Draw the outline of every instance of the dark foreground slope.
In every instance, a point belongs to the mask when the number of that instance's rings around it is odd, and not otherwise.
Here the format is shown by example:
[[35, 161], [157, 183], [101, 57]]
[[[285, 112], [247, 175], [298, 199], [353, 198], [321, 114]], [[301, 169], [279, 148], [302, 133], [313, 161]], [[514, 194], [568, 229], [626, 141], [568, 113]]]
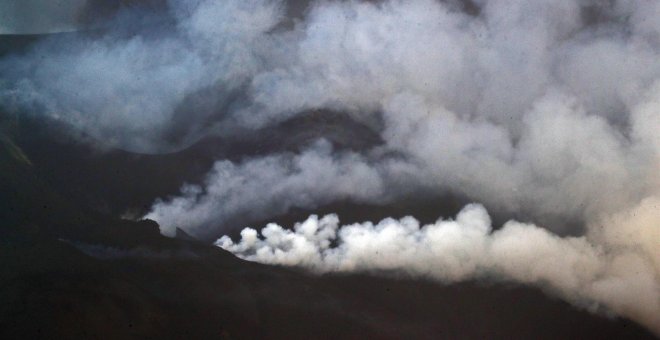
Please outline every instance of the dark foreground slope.
[[602, 338], [653, 338], [649, 333], [629, 321], [595, 316], [532, 289], [497, 285], [464, 284], [447, 286], [421, 281], [384, 279], [361, 275], [316, 277], [293, 270], [244, 262], [217, 248], [193, 241], [160, 237], [156, 223], [125, 221], [82, 207], [51, 186], [41, 174], [48, 171], [32, 159], [4, 133], [0, 147], [0, 305], [0, 339], [71, 339], [158, 338], [162, 339], [339, 338]]

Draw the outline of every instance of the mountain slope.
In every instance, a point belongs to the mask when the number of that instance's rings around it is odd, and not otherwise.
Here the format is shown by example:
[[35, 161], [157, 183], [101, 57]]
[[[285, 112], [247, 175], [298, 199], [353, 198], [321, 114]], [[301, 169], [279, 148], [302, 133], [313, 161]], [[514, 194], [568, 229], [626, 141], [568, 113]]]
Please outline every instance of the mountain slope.
[[4, 339], [21, 338], [308, 338], [520, 338], [653, 338], [648, 332], [626, 320], [608, 319], [575, 309], [564, 302], [547, 297], [537, 290], [520, 287], [469, 283], [447, 286], [424, 281], [398, 280], [359, 275], [317, 277], [285, 268], [269, 267], [240, 260], [218, 248], [194, 241], [160, 237], [156, 223], [126, 221], [78, 206], [51, 187], [39, 174], [45, 172], [5, 133], [0, 150], [0, 201], [5, 202], [0, 209], [2, 239], [0, 244], [0, 337]]

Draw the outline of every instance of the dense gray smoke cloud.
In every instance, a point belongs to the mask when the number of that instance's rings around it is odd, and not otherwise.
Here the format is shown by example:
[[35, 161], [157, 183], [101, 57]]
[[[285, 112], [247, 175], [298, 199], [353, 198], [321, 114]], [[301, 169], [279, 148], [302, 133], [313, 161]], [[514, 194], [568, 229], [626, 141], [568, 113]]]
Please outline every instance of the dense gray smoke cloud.
[[[159, 152], [184, 147], [208, 134], [229, 134], [236, 130], [257, 132], [318, 108], [343, 113], [369, 126], [384, 142], [363, 151], [334, 150], [325, 140], [301, 150], [236, 161], [218, 161], [202, 185], [184, 185], [180, 196], [157, 201], [146, 217], [158, 220], [164, 234], [172, 235], [178, 227], [198, 236], [219, 235], [242, 216], [265, 219], [295, 207], [312, 209], [341, 200], [384, 205], [415, 193], [415, 188], [464, 196], [499, 212], [530, 215], [539, 226], [511, 222], [494, 232], [482, 207], [470, 206], [453, 222], [443, 221], [420, 229], [412, 219], [341, 227], [332, 217], [308, 221], [292, 233], [274, 225], [266, 228], [260, 241], [254, 231], [245, 231], [241, 243], [222, 238], [218, 244], [248, 259], [271, 263], [307, 266], [319, 271], [395, 269], [448, 281], [497, 276], [512, 281], [543, 285], [568, 300], [589, 307], [598, 306], [632, 318], [659, 332], [660, 234], [660, 1], [536, 0], [506, 0], [474, 1], [477, 10], [462, 11], [460, 3], [429, 0], [364, 2], [358, 1], [316, 1], [293, 25], [283, 24], [286, 2], [264, 0], [170, 0], [162, 30], [139, 24], [145, 18], [125, 12], [117, 18], [116, 27], [135, 27], [133, 32], [113, 28], [103, 35], [49, 39], [25, 54], [0, 60], [0, 97], [6, 108], [38, 112], [113, 146], [144, 152]], [[565, 232], [565, 221], [583, 221], [587, 231], [581, 237], [561, 238], [546, 230]]]
[[[264, 34], [281, 20], [280, 5], [274, 2], [259, 0], [242, 1], [170, 1], [168, 13], [151, 14], [138, 11], [122, 11], [114, 22], [108, 23], [107, 33], [100, 36], [86, 35], [55, 36], [41, 43], [29, 55], [9, 57], [0, 64], [0, 71], [6, 77], [1, 97], [6, 106], [30, 109], [67, 124], [75, 131], [83, 131], [107, 145], [142, 152], [163, 152], [189, 145], [200, 137], [214, 114], [221, 114], [227, 97], [244, 84], [260, 69], [260, 59], [272, 43]], [[175, 20], [174, 24], [165, 24], [168, 19]], [[205, 90], [206, 96], [196, 95]]]
[[[347, 113], [362, 121], [380, 121], [384, 148], [404, 154], [416, 170], [418, 182], [425, 187], [462, 194], [498, 210], [527, 213], [547, 221], [582, 220], [616, 208], [622, 208], [657, 192], [657, 151], [649, 127], [657, 126], [656, 114], [643, 114], [644, 107], [652, 104], [660, 67], [657, 35], [651, 27], [634, 20], [656, 10], [652, 3], [641, 3], [636, 6], [569, 1], [512, 2], [484, 2], [477, 17], [435, 1], [388, 1], [378, 4], [358, 2], [319, 2], [311, 8], [305, 19], [291, 31], [265, 34], [273, 42], [260, 72], [256, 72], [246, 89], [249, 99], [234, 108], [225, 124], [259, 127], [268, 126], [310, 109], [325, 108]], [[224, 217], [211, 208], [207, 220], [194, 213], [187, 222], [177, 212], [167, 213], [167, 203], [160, 202], [149, 216], [167, 225], [175, 220], [190, 229], [205, 229], [220, 225]], [[374, 195], [373, 201], [382, 202], [382, 195]], [[223, 200], [208, 198], [220, 207]]]

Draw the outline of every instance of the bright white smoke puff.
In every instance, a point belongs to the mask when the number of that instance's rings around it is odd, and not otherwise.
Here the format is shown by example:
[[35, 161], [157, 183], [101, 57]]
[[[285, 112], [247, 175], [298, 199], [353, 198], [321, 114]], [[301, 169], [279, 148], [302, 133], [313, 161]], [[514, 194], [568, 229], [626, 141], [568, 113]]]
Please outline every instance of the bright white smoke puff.
[[[389, 150], [403, 155], [413, 179], [404, 180], [439, 193], [452, 192], [483, 203], [499, 211], [533, 216], [562, 232], [563, 221], [586, 221], [604, 212], [634, 204], [658, 191], [658, 138], [660, 70], [660, 43], [651, 26], [635, 22], [655, 7], [648, 3], [606, 5], [587, 1], [484, 1], [479, 16], [471, 16], [431, 0], [411, 1], [385, 1], [377, 5], [361, 2], [318, 2], [292, 31], [269, 33], [256, 40], [273, 42], [271, 50], [253, 50], [265, 63], [249, 78], [248, 100], [232, 112], [232, 123], [264, 128], [310, 109], [324, 108], [342, 111], [361, 120], [381, 120], [384, 128], [378, 131], [386, 145], [367, 152], [371, 167], [383, 168], [377, 155]], [[245, 208], [224, 206], [216, 193], [226, 179], [212, 170], [205, 186], [211, 189], [191, 196], [190, 191], [175, 200], [158, 202], [149, 217], [165, 225], [175, 224], [194, 233], [200, 230], [222, 230], [222, 225]], [[285, 195], [279, 186], [263, 185], [240, 196], [285, 197], [289, 207], [315, 208], [321, 204], [357, 196], [343, 191], [332, 192], [309, 181]], [[369, 182], [382, 182], [386, 192], [366, 189], [373, 196], [359, 194], [361, 202], [382, 203], [397, 195], [399, 179], [373, 171]], [[332, 176], [323, 182], [360, 191], [352, 176]], [[296, 172], [276, 171], [279, 176], [256, 176], [257, 181], [284, 182]], [[586, 23], [583, 13], [590, 5], [598, 9], [597, 23]], [[257, 160], [231, 166], [254, 174]], [[279, 212], [283, 209], [259, 200], [260, 212]], [[320, 201], [297, 199], [301, 192]], [[190, 206], [190, 215], [177, 207]], [[356, 157], [356, 167], [365, 165]], [[224, 160], [215, 168], [228, 166]]]
[[[321, 152], [317, 158], [329, 165], [306, 169], [349, 169], [351, 161], [359, 168], [372, 167], [361, 179], [344, 170], [319, 177], [288, 160], [264, 167], [258, 158], [236, 164], [220, 162], [202, 187], [172, 200], [157, 202], [150, 215], [171, 231], [173, 224], [194, 231], [216, 229], [239, 214], [279, 214], [294, 206], [312, 209], [333, 201], [349, 199], [380, 204], [389, 202], [402, 192], [398, 180], [434, 191], [459, 193], [501, 211], [524, 212], [539, 219], [586, 220], [586, 237], [560, 238], [539, 227], [512, 222], [493, 233], [486, 212], [472, 205], [453, 222], [444, 221], [421, 229], [413, 219], [339, 227], [335, 217], [306, 221], [290, 233], [273, 224], [262, 230], [262, 240], [256, 230], [244, 229], [242, 242], [235, 244], [225, 237], [218, 244], [245, 258], [266, 263], [305, 266], [319, 271], [396, 270], [451, 281], [492, 277], [545, 286], [568, 300], [588, 308], [599, 306], [634, 319], [659, 333], [658, 203], [660, 189], [660, 45], [658, 25], [643, 23], [659, 9], [652, 2], [528, 1], [481, 1], [478, 17], [455, 11], [436, 1], [390, 1], [377, 5], [360, 2], [318, 2], [292, 33], [270, 37], [281, 42], [269, 65], [249, 81], [250, 102], [235, 112], [235, 121], [247, 126], [264, 127], [310, 109], [326, 108], [345, 112], [361, 120], [382, 119], [384, 145], [357, 157]], [[396, 166], [405, 176], [389, 176], [380, 154], [391, 150], [404, 157]], [[241, 193], [230, 184], [235, 176], [245, 176]], [[588, 23], [583, 12], [590, 6], [597, 8], [594, 20]], [[317, 151], [311, 149], [294, 158], [310, 158]], [[268, 163], [283, 156], [270, 156], [262, 160]], [[339, 246], [329, 248], [336, 236]]]
[[[168, 235], [178, 227], [197, 235], [217, 235], [241, 215], [260, 220], [296, 207], [311, 209], [343, 199], [382, 205], [411, 193], [405, 189], [416, 186], [440, 194], [457, 193], [501, 212], [522, 213], [539, 221], [584, 221], [588, 227], [584, 238], [560, 239], [539, 228], [512, 223], [492, 234], [487, 223], [455, 223], [442, 230], [462, 242], [441, 241], [442, 259], [418, 246], [410, 220], [393, 222], [388, 234], [368, 233], [369, 227], [355, 228], [350, 240], [371, 235], [394, 241], [382, 246], [394, 255], [370, 260], [451, 280], [497, 274], [513, 280], [549, 285], [570, 301], [594, 301], [657, 330], [658, 236], [657, 198], [660, 194], [660, 12], [658, 1], [596, 0], [477, 0], [478, 15], [466, 14], [443, 2], [431, 0], [317, 1], [292, 29], [281, 28], [282, 2], [262, 0], [169, 0], [174, 25], [163, 32], [139, 31], [129, 36], [111, 33], [100, 37], [40, 43], [27, 53], [0, 61], [0, 104], [50, 116], [112, 145], [153, 153], [173, 148], [163, 140], [177, 132], [185, 135], [173, 143], [187, 144], [209, 133], [221, 134], [237, 125], [243, 128], [266, 128], [310, 110], [325, 109], [342, 112], [360, 121], [371, 123], [385, 143], [370, 150], [350, 153], [316, 145], [298, 154], [278, 154], [236, 162], [218, 161], [202, 185], [186, 185], [180, 196], [156, 202], [147, 217], [156, 219]], [[349, 263], [328, 259], [314, 242], [296, 238], [310, 258], [350, 269]], [[426, 268], [415, 252], [439, 261], [438, 268]], [[296, 255], [280, 249], [281, 263], [296, 263]], [[356, 270], [372, 256], [354, 258]], [[267, 228], [274, 238], [286, 236], [276, 228]], [[260, 245], [254, 231], [244, 238]], [[374, 255], [367, 244], [363, 254]]]
[[386, 219], [376, 224], [368, 222], [340, 227], [338, 217], [332, 214], [321, 218], [314, 216], [288, 230], [276, 224], [268, 224], [261, 232], [248, 228], [241, 231], [241, 240], [236, 244], [226, 235], [217, 241], [217, 245], [247, 260], [270, 264], [305, 267], [317, 272], [385, 271], [432, 278], [445, 282], [455, 282], [473, 279], [496, 279], [543, 286], [567, 300], [590, 310], [606, 310], [632, 318], [660, 334], [660, 197], [647, 199], [632, 210], [606, 218], [586, 236], [561, 238], [538, 226], [509, 221], [499, 230], [493, 231], [489, 215], [481, 205], [467, 205], [454, 220], [439, 220], [433, 224], [422, 226], [414, 218]]

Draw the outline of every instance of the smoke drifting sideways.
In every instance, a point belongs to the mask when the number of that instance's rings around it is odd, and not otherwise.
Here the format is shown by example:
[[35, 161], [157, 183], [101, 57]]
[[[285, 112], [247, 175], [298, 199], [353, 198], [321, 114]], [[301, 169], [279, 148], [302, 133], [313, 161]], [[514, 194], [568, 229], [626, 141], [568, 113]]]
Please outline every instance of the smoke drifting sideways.
[[242, 230], [240, 242], [234, 243], [226, 236], [216, 241], [217, 245], [248, 260], [271, 264], [304, 267], [320, 273], [335, 272], [376, 272], [429, 278], [448, 283], [479, 279], [514, 282], [537, 285], [583, 308], [596, 312], [624, 315], [645, 325], [660, 335], [660, 250], [658, 246], [660, 218], [658, 211], [660, 199], [646, 199], [634, 209], [601, 221], [584, 237], [561, 238], [538, 226], [509, 221], [500, 229], [493, 231], [490, 218], [483, 206], [474, 204], [466, 206], [454, 220], [441, 220], [421, 227], [418, 221], [410, 216], [399, 220], [386, 219], [376, 224], [368, 222], [339, 227], [337, 215], [329, 215], [320, 219], [315, 215], [289, 230], [271, 223], [261, 230], [261, 239], [256, 230], [249, 228]]
[[[510, 5], [494, 2], [482, 4], [480, 15], [472, 16], [436, 1], [384, 2], [378, 4], [355, 2], [321, 2], [313, 5], [303, 20], [290, 31], [268, 31], [259, 43], [271, 47], [244, 88], [247, 97], [230, 105], [216, 132], [231, 126], [265, 128], [312, 109], [324, 108], [346, 113], [361, 121], [371, 122], [386, 144], [363, 153], [374, 164], [391, 161], [381, 156], [390, 151], [404, 155], [418, 185], [438, 191], [451, 191], [484, 203], [494, 209], [512, 212], [525, 212], [559, 228], [563, 219], [581, 220], [604, 211], [626, 207], [658, 191], [658, 149], [656, 101], [659, 84], [658, 35], [645, 18], [657, 8], [568, 1]], [[206, 217], [191, 213], [189, 219], [160, 201], [149, 216], [164, 223], [166, 230], [174, 230], [166, 221], [178, 221], [191, 233], [220, 227], [232, 212], [223, 213], [223, 192], [199, 190], [199, 194], [187, 195], [190, 205], [203, 204]], [[265, 179], [270, 171], [294, 174], [305, 171], [283, 165], [284, 169], [265, 169], [254, 181]], [[208, 182], [223, 183], [225, 176], [212, 170]], [[361, 200], [383, 202], [383, 194]], [[402, 187], [396, 177], [384, 186]], [[250, 167], [248, 159], [238, 167]]]
[[[125, 9], [105, 33], [48, 38], [25, 54], [10, 56], [0, 61], [0, 103], [6, 109], [56, 120], [107, 145], [140, 152], [164, 152], [185, 147], [204, 136], [259, 132], [313, 110], [340, 112], [369, 126], [384, 142], [364, 150], [340, 150], [323, 140], [299, 150], [216, 163], [203, 183], [185, 185], [179, 196], [157, 200], [146, 217], [158, 221], [163, 234], [173, 236], [178, 227], [195, 236], [222, 235], [244, 215], [263, 220], [295, 208], [314, 209], [340, 200], [385, 205], [421, 191], [456, 194], [484, 204], [493, 212], [530, 215], [537, 225], [510, 222], [495, 232], [482, 207], [470, 205], [456, 218], [421, 227], [411, 218], [339, 227], [335, 217], [313, 218], [289, 231], [272, 224], [263, 230], [261, 240], [256, 232], [247, 228], [238, 244], [222, 237], [217, 244], [245, 258], [268, 263], [305, 266], [320, 271], [393, 270], [449, 281], [494, 278], [539, 285], [583, 307], [625, 315], [660, 333], [660, 267], [660, 133], [660, 3], [652, 1], [542, 0], [538, 1], [508, 0], [475, 1], [468, 12], [459, 1], [313, 1], [301, 18], [286, 18], [287, 2], [260, 0], [170, 0], [164, 13], [145, 15], [137, 9]], [[568, 221], [581, 220], [586, 227], [582, 236], [560, 238]], [[167, 24], [153, 26], [150, 20]]]

